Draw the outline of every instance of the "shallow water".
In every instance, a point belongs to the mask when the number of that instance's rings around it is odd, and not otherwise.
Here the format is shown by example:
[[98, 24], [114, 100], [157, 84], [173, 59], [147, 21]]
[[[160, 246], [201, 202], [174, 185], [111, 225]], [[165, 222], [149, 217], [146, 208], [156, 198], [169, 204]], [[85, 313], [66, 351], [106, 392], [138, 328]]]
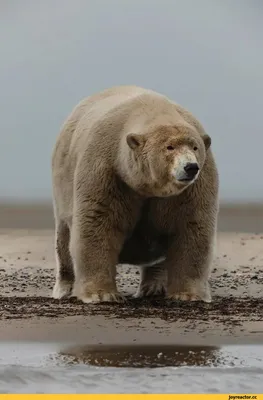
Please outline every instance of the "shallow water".
[[142, 393], [263, 393], [263, 346], [258, 346], [193, 347], [189, 346], [138, 346], [100, 347], [78, 346], [44, 343], [0, 343], [0, 393], [125, 393], [129, 392]]

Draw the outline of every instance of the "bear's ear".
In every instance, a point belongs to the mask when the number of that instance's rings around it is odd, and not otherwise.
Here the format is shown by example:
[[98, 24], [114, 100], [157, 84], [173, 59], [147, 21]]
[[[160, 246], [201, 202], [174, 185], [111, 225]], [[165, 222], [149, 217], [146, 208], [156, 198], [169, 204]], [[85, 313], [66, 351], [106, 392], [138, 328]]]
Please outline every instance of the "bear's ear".
[[206, 150], [208, 150], [210, 148], [211, 144], [211, 137], [208, 135], [206, 134], [203, 136], [203, 140], [205, 145]]
[[133, 148], [133, 150], [137, 148], [145, 143], [145, 138], [142, 134], [138, 134], [132, 133], [130, 134], [128, 134], [126, 138], [127, 142], [127, 143], [132, 150]]

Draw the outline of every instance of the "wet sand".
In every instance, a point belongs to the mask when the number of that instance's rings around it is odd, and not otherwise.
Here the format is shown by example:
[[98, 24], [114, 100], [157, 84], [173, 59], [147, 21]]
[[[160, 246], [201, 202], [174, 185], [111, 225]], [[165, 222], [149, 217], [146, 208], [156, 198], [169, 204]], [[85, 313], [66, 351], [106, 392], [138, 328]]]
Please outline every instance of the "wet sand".
[[[231, 218], [232, 213], [225, 215], [225, 232], [218, 232], [217, 255], [214, 261], [211, 280], [213, 300], [211, 304], [169, 302], [163, 299], [136, 300], [132, 298], [139, 283], [139, 271], [137, 267], [125, 265], [118, 267], [118, 288], [127, 295], [127, 302], [122, 305], [85, 305], [74, 299], [59, 301], [50, 298], [54, 281], [54, 229], [39, 229], [32, 228], [34, 217], [29, 218], [23, 224], [24, 229], [9, 228], [0, 230], [0, 285], [1, 289], [0, 306], [0, 340], [66, 341], [71, 340], [88, 344], [122, 344], [163, 343], [178, 344], [183, 343], [194, 344], [259, 343], [263, 341], [263, 233], [239, 233], [231, 232], [231, 226], [235, 226], [236, 214]], [[253, 218], [260, 210], [251, 214]], [[242, 224], [243, 215], [238, 224]]]

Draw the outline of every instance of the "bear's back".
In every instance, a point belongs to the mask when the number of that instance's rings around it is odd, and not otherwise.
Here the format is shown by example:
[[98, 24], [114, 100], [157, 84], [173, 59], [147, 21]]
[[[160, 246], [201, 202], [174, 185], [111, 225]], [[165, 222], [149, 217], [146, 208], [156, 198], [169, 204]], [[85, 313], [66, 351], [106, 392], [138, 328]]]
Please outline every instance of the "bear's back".
[[82, 100], [77, 107], [83, 108], [83, 113], [81, 117], [84, 125], [88, 122], [89, 126], [97, 122], [101, 122], [105, 119], [111, 118], [120, 118], [119, 116], [123, 108], [131, 112], [139, 106], [143, 100], [144, 105], [165, 99], [167, 101], [165, 97], [153, 91], [136, 86], [117, 86], [105, 90], [97, 94], [92, 95]]

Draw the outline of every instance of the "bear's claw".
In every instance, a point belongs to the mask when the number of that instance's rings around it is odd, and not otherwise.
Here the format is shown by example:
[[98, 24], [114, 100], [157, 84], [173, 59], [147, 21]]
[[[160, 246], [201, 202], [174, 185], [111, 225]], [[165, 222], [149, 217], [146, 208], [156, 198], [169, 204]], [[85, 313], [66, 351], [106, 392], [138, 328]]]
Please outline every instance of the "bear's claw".
[[211, 296], [207, 295], [205, 296], [201, 296], [197, 294], [193, 293], [186, 292], [182, 292], [180, 293], [175, 294], [171, 295], [168, 295], [168, 299], [172, 300], [189, 301], [202, 301], [207, 303], [211, 303]]
[[136, 298], [150, 297], [159, 296], [164, 296], [166, 292], [166, 290], [163, 284], [157, 281], [149, 285], [141, 285], [136, 293], [133, 297]]
[[117, 291], [116, 293], [112, 292], [106, 292], [102, 293], [90, 293], [85, 295], [79, 296], [78, 297], [83, 303], [92, 304], [107, 302], [117, 303], [121, 303], [125, 301], [125, 297], [119, 293]]

